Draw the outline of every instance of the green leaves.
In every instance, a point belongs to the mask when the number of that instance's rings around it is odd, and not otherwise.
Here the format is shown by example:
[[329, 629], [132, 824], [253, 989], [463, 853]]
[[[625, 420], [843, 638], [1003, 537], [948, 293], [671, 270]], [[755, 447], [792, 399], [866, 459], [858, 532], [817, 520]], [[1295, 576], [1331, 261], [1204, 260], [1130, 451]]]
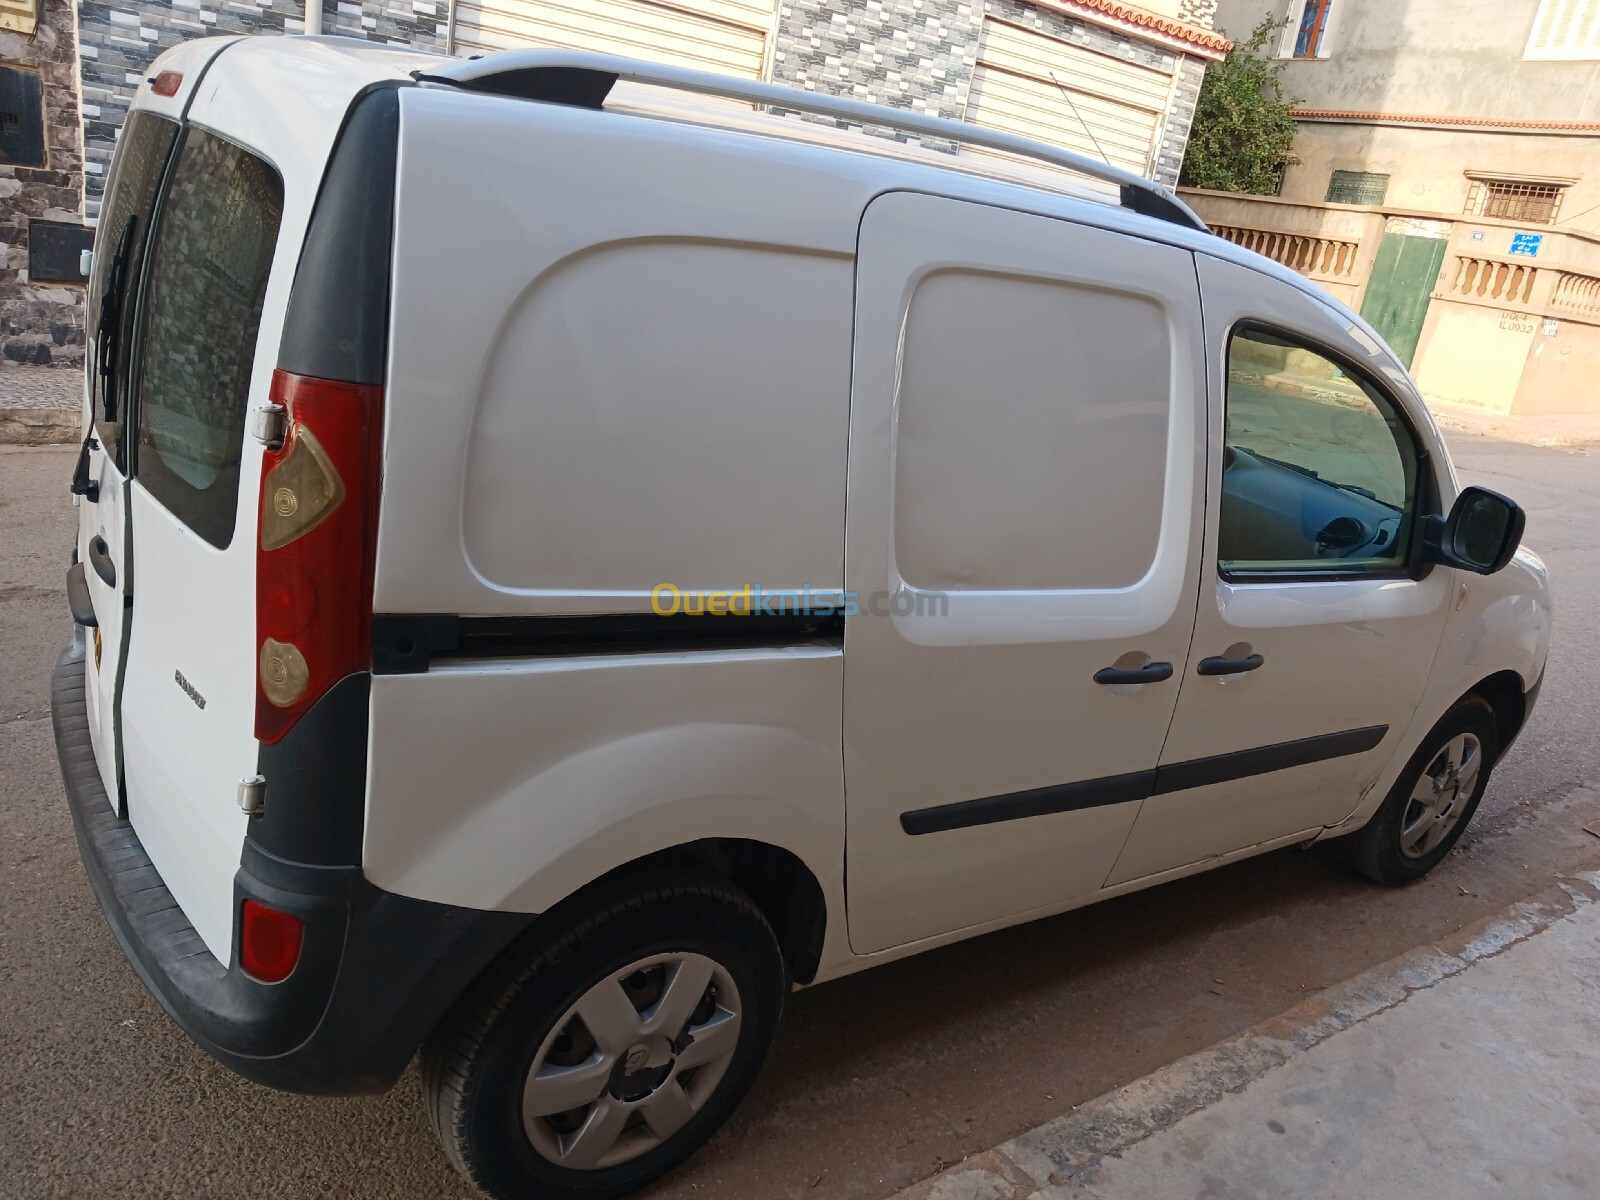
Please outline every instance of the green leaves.
[[1269, 16], [1256, 26], [1248, 39], [1235, 45], [1222, 62], [1209, 64], [1203, 81], [1179, 182], [1186, 186], [1258, 194], [1275, 194], [1283, 168], [1299, 161], [1290, 153], [1296, 132], [1291, 110], [1297, 99], [1285, 97], [1279, 77], [1284, 66], [1261, 53], [1283, 26], [1283, 21]]

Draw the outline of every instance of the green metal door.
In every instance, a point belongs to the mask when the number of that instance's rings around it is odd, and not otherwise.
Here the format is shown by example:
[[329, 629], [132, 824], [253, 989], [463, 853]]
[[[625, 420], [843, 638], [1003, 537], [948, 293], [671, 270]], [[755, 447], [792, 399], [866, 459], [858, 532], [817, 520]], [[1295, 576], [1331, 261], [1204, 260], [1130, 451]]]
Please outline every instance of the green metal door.
[[1388, 343], [1408, 368], [1415, 354], [1433, 291], [1447, 246], [1445, 238], [1384, 233], [1362, 305], [1361, 314]]

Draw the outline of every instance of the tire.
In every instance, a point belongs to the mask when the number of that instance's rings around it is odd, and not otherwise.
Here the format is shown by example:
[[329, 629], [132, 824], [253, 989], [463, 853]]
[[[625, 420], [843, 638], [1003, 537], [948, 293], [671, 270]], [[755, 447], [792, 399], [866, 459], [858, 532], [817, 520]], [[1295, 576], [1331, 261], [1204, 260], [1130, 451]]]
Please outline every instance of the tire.
[[1498, 730], [1493, 709], [1480, 696], [1468, 695], [1451, 708], [1434, 727], [1405, 766], [1386, 799], [1365, 827], [1353, 834], [1321, 844], [1324, 855], [1380, 884], [1397, 885], [1411, 882], [1427, 874], [1450, 852], [1471, 820], [1486, 789], [1498, 751]]
[[[625, 1195], [666, 1173], [705, 1143], [733, 1111], [759, 1071], [777, 1026], [787, 982], [784, 961], [771, 928], [747, 896], [719, 877], [674, 869], [610, 884], [558, 911], [466, 993], [422, 1050], [423, 1097], [448, 1158], [470, 1183], [499, 1200], [594, 1200]], [[571, 1110], [537, 1112], [573, 1100]]]

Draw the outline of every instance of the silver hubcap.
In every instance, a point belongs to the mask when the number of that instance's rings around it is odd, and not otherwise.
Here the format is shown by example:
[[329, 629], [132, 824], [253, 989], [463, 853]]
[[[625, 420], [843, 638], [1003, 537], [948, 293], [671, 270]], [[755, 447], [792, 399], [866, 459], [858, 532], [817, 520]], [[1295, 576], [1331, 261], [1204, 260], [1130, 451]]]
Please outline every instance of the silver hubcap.
[[523, 1125], [534, 1148], [548, 1161], [570, 1169], [588, 1170], [614, 1166], [642, 1155], [676, 1134], [719, 1086], [740, 1038], [741, 1008], [737, 989], [725, 968], [701, 954], [679, 953], [644, 957], [594, 985], [560, 1018], [537, 1052], [523, 1090]]
[[1400, 842], [1401, 853], [1409, 858], [1420, 858], [1434, 851], [1458, 823], [1475, 790], [1481, 765], [1482, 746], [1475, 735], [1466, 732], [1450, 740], [1427, 766], [1415, 786], [1401, 821]]

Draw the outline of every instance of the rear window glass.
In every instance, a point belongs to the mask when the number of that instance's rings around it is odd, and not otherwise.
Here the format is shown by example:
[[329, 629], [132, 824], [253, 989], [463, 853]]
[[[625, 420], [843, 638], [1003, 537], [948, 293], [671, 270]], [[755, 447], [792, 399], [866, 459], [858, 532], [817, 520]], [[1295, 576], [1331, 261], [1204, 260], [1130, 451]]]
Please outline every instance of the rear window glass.
[[122, 439], [127, 374], [126, 347], [134, 290], [132, 283], [142, 266], [142, 250], [148, 236], [150, 212], [178, 129], [175, 121], [138, 109], [129, 115], [118, 141], [113, 172], [96, 235], [93, 275], [89, 289], [88, 325], [91, 337], [92, 365], [90, 375], [96, 428], [102, 443], [121, 468], [127, 466]]
[[151, 257], [144, 311], [135, 472], [146, 489], [201, 536], [220, 549], [230, 542], [236, 518], [245, 413], [265, 290], [282, 212], [283, 184], [273, 168], [244, 149], [199, 129], [187, 132], [166, 195]]

